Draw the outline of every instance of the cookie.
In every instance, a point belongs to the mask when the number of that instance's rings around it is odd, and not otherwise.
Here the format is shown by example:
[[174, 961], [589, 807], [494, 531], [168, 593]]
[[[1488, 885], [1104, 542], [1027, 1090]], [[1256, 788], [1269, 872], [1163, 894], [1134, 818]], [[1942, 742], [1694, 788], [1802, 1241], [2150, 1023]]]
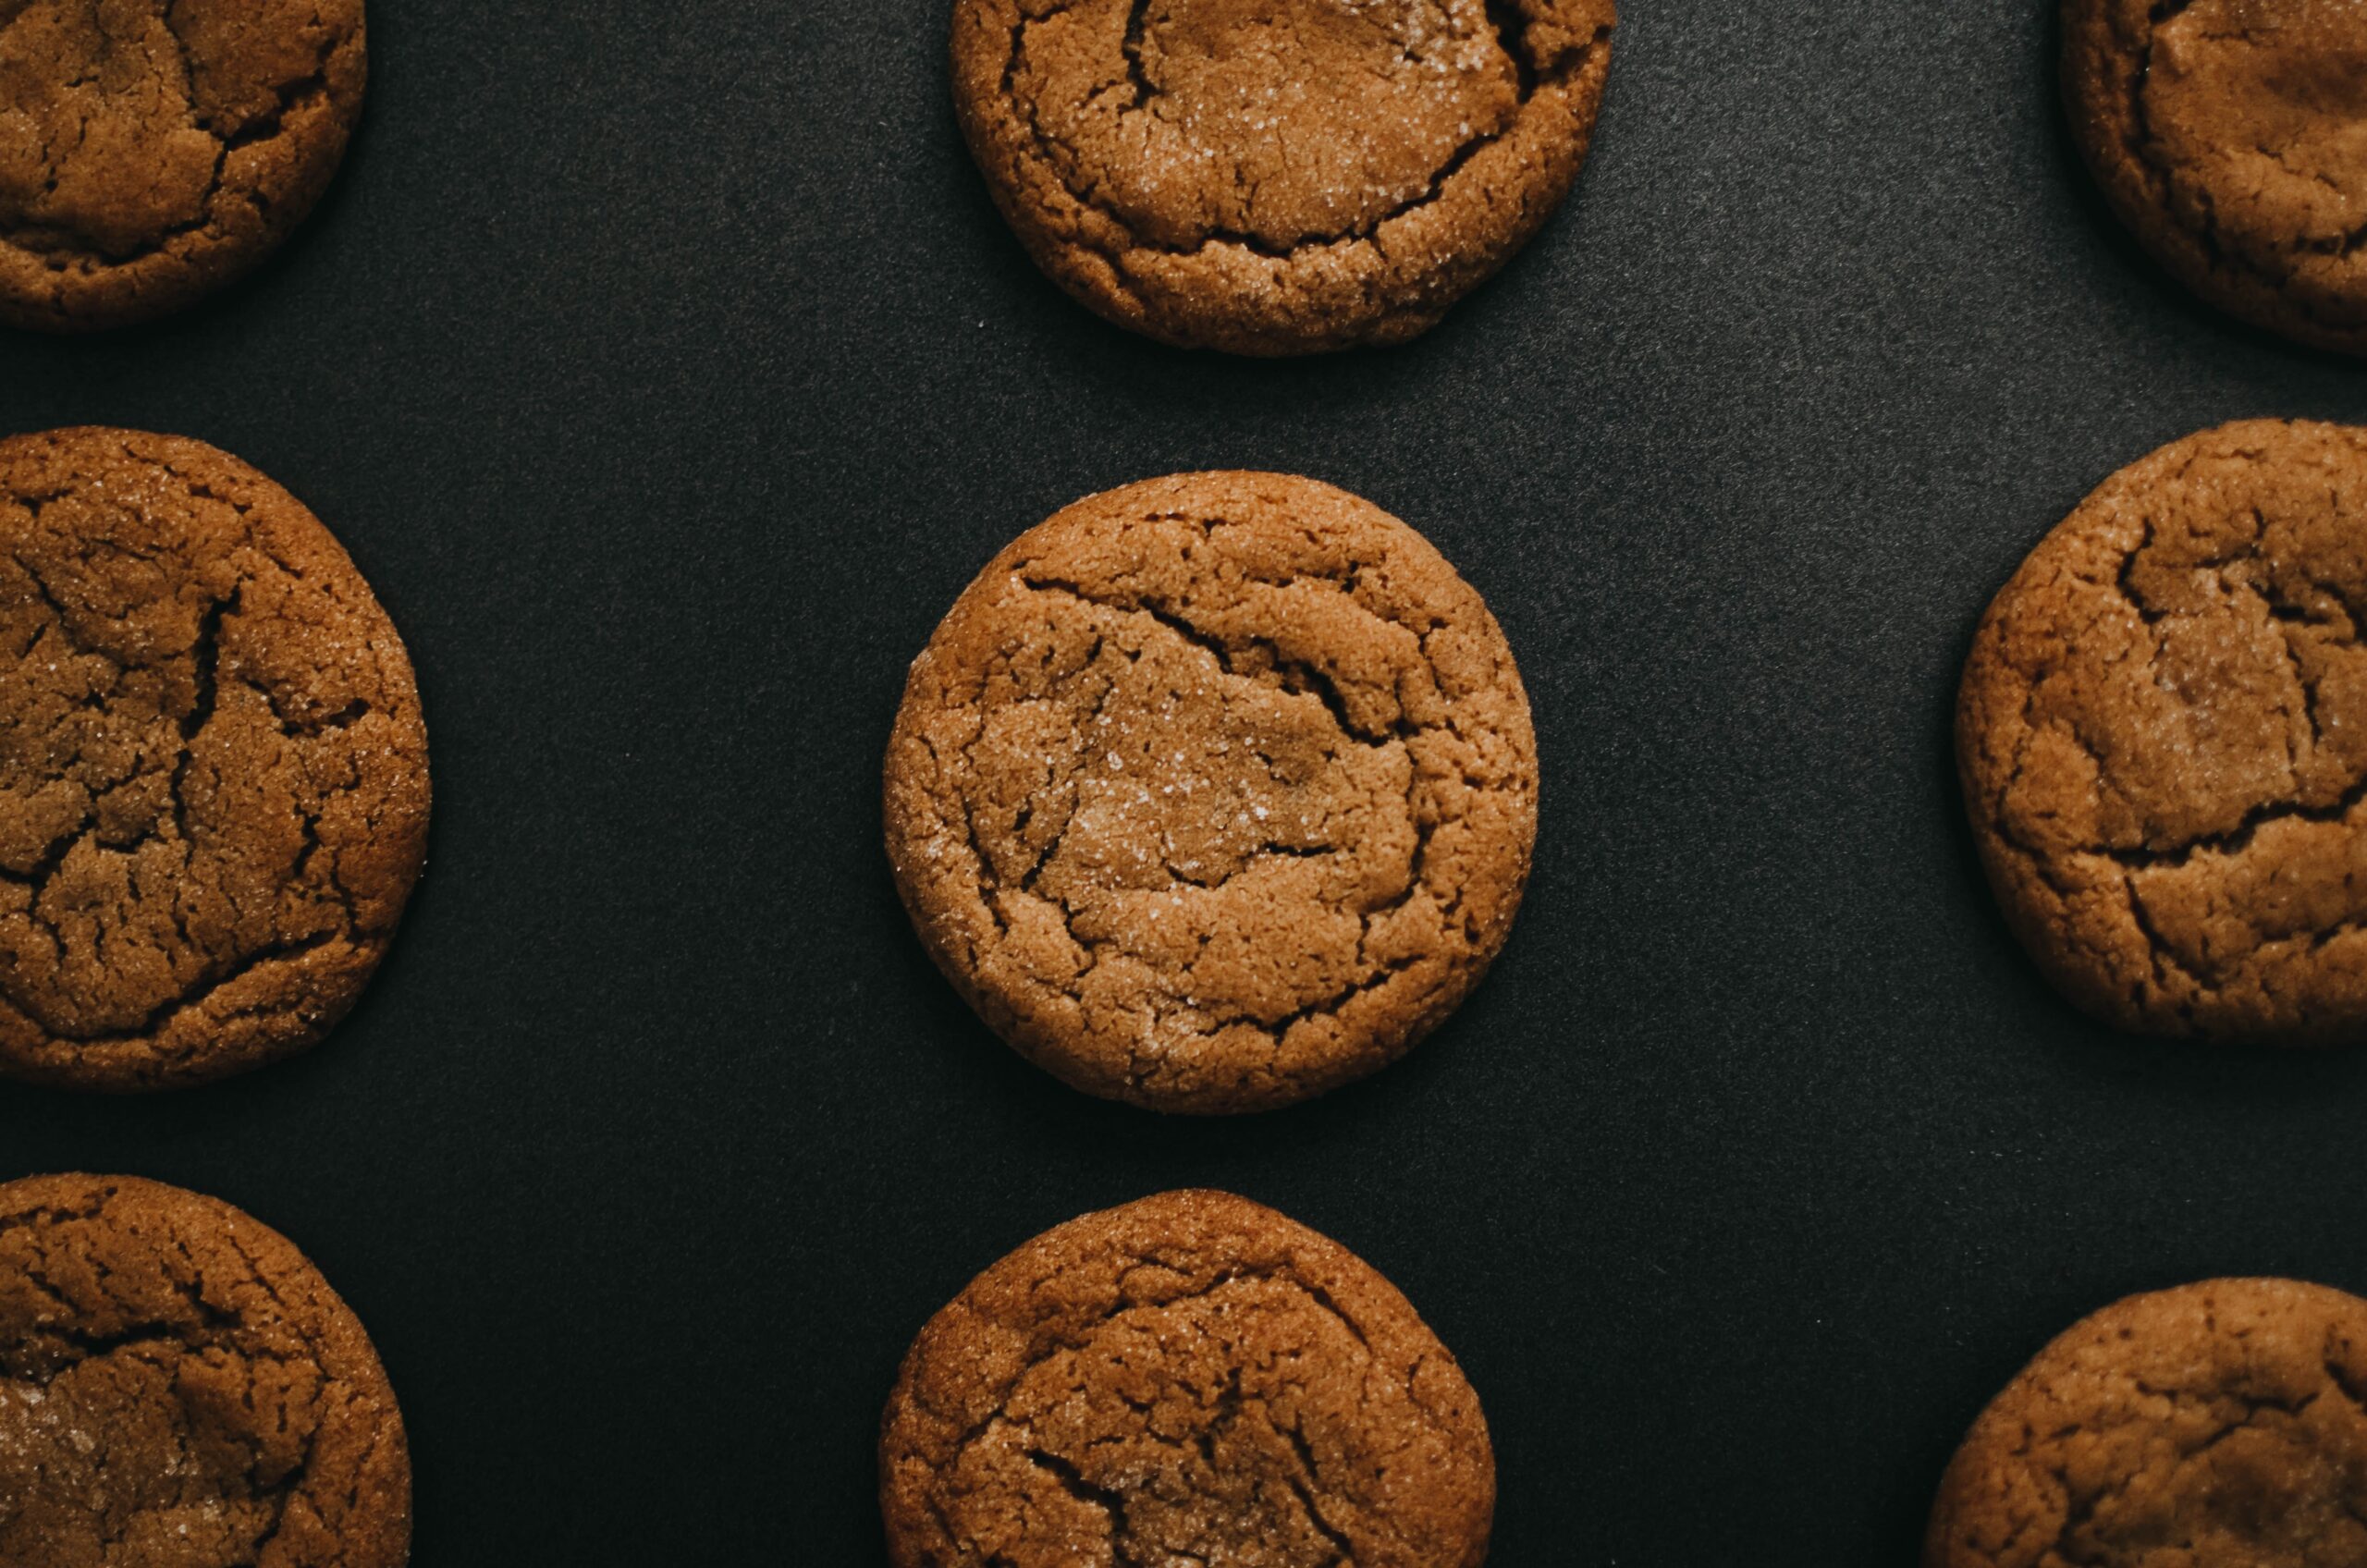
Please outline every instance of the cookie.
[[2202, 298], [2241, 317], [2300, 341], [2348, 353], [2367, 353], [2367, 7], [2346, 0], [2065, 0], [2063, 83], [2073, 134], [2116, 214], [2170, 272]]
[[2058, 1338], [1982, 1413], [1944, 1477], [1928, 1532], [1923, 1568], [2030, 1568], [2075, 1563], [2095, 1568], [2326, 1568], [2367, 1562], [2367, 1301], [2327, 1288], [2281, 1280], [2221, 1280], [2130, 1298], [2090, 1317]]
[[312, 1044], [350, 1008], [384, 954], [423, 862], [429, 802], [425, 735], [411, 666], [393, 627], [338, 543], [292, 496], [239, 461], [193, 440], [80, 428], [0, 441], [0, 1073], [67, 1086], [129, 1091], [202, 1082], [258, 1065]]
[[1085, 1092], [1159, 1109], [1222, 1113], [1269, 1108], [1310, 1096], [1391, 1062], [1461, 1002], [1503, 944], [1523, 891], [1535, 832], [1538, 762], [1527, 700], [1509, 647], [1480, 597], [1418, 533], [1363, 500], [1305, 478], [1218, 472], [1148, 481], [1080, 501], [1017, 539], [963, 593], [912, 669], [886, 760], [885, 811], [889, 862], [916, 928], [938, 963], [993, 1028], [1029, 1058]]
[[314, 205], [338, 165], [362, 107], [366, 69], [362, 0], [0, 0], [0, 323], [60, 333], [128, 325], [169, 312], [247, 272], [280, 243]]
[[1476, 1568], [1485, 1558], [1495, 1497], [1492, 1452], [1477, 1399], [1453, 1359], [1393, 1287], [1347, 1250], [1263, 1207], [1220, 1192], [1173, 1192], [1078, 1219], [1043, 1234], [987, 1269], [924, 1328], [905, 1361], [886, 1411], [880, 1448], [883, 1511], [894, 1568], [1074, 1568], [1080, 1564], [1195, 1563], [1219, 1568]]
[[284, 1238], [226, 1203], [130, 1177], [55, 1176], [0, 1183], [0, 1568], [401, 1568], [409, 1551], [411, 1476], [404, 1428], [386, 1377], [363, 1329], [310, 1263]]
[[1301, 354], [1415, 337], [1527, 243], [1568, 192], [1587, 153], [1609, 65], [1613, 0], [955, 0], [951, 74], [961, 126], [999, 207], [1045, 273], [1107, 319], [1171, 344], [1258, 355]]
[[2230, 425], [2173, 444], [2113, 477], [2043, 540], [1993, 603], [1978, 631], [1961, 685], [1957, 737], [1963, 788], [1980, 852], [2010, 924], [2054, 983], [2090, 1012], [2128, 1030], [2291, 1045], [2367, 1039], [2367, 430], [2262, 421]]

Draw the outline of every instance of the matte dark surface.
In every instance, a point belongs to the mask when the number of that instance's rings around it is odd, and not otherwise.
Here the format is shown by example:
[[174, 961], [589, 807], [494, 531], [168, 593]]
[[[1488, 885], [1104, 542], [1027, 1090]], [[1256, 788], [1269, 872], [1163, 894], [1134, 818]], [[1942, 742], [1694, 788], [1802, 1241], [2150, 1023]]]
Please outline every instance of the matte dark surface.
[[[2292, 348], [2189, 304], [2112, 227], [2060, 128], [2046, 0], [1628, 0], [1596, 154], [1571, 206], [1507, 273], [1411, 348], [1287, 365], [1178, 355], [1104, 327], [1034, 275], [968, 168], [945, 100], [945, 0], [514, 6], [373, 0], [373, 103], [333, 197], [259, 278], [176, 323], [100, 342], [0, 338], [0, 431], [110, 422], [206, 437], [285, 482], [344, 537], [409, 639], [427, 698], [438, 801], [429, 874], [389, 962], [352, 1020], [310, 1058], [212, 1091], [126, 1103], [0, 1089], [0, 1177], [67, 1168], [139, 1172], [222, 1194], [290, 1234], [377, 1336], [414, 1432], [421, 1564], [882, 1563], [870, 1486], [876, 1415], [910, 1334], [975, 1271], [1035, 1231], [1083, 1210], [1183, 1183], [1232, 1187], [1338, 1237], [1394, 1279], [1467, 1365], [1501, 1451], [1498, 1564], [1907, 1563], [1937, 1473], [1976, 1410], [2053, 1331], [2117, 1294], [2223, 1272], [2287, 1272], [2367, 1292], [2367, 1057], [2225, 1053], [2115, 1038], [2048, 994], [1993, 914], [1959, 815], [1946, 737], [1956, 670], [1977, 615], [2030, 544], [2116, 466], [2208, 423], [2273, 413], [2367, 421], [2367, 369]], [[1217, 464], [1300, 471], [1358, 490], [1425, 531], [1490, 599], [1526, 668], [1544, 753], [1544, 819], [1530, 900], [1501, 965], [1459, 1018], [1400, 1067], [1313, 1106], [1245, 1121], [1164, 1121], [1081, 1099], [1000, 1047], [935, 975], [904, 924], [877, 845], [877, 767], [907, 663], [967, 579], [1007, 539], [1078, 494], [1166, 471]]]

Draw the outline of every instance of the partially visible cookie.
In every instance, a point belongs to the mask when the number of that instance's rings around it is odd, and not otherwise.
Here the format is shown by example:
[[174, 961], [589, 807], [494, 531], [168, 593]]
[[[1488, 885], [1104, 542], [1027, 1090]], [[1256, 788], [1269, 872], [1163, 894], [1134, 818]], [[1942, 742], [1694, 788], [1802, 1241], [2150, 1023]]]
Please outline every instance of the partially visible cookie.
[[2288, 1044], [2330, 1044], [2367, 1040], [2367, 430], [2260, 421], [2206, 432], [2167, 447], [2113, 477], [2042, 542], [1989, 607], [1961, 684], [1957, 738], [1964, 791], [1980, 851], [2009, 922], [2052, 980], [2091, 1012], [2130, 1030]]
[[286, 237], [315, 204], [339, 164], [361, 110], [366, 72], [363, 0], [0, 0], [0, 323], [57, 332], [125, 325], [170, 312], [247, 272]]
[[905, 1361], [885, 1414], [881, 1442], [882, 1506], [894, 1568], [1078, 1568], [1079, 1564], [1195, 1563], [1215, 1568], [1477, 1568], [1485, 1557], [1495, 1499], [1493, 1456], [1477, 1399], [1453, 1359], [1393, 1287], [1347, 1250], [1263, 1207], [1220, 1192], [1173, 1192], [1078, 1219], [1045, 1233], [987, 1270], [924, 1328]]
[[0, 441], [0, 1073], [77, 1088], [146, 1089], [214, 1079], [287, 1055], [314, 1041], [350, 1007], [384, 954], [423, 860], [429, 798], [425, 733], [411, 665], [395, 630], [337, 541], [290, 495], [237, 459], [193, 440], [80, 428]]
[[1527, 241], [1565, 196], [1587, 153], [1609, 63], [1613, 0], [955, 0], [952, 48], [955, 104], [972, 151], [1001, 211], [1046, 274], [1104, 317], [1171, 344], [1277, 356], [1399, 341], [1421, 333]]
[[2340, 0], [2065, 0], [2063, 87], [2075, 136], [2116, 214], [2175, 276], [2205, 299], [2254, 323], [2304, 342], [2353, 354], [2367, 348], [2367, 6]]
[[1307, 1097], [1391, 1062], [1462, 1001], [1505, 940], [1524, 887], [1535, 832], [1538, 762], [1527, 700], [1510, 649], [1482, 599], [1419, 534], [1365, 501], [1307, 479], [1220, 472], [1148, 481], [1080, 501], [1010, 545], [956, 603], [912, 669], [885, 765], [885, 810], [889, 862], [918, 931], [938, 963], [992, 1026], [1032, 1060], [1085, 1091], [1163, 1110], [1256, 1110]]
[[403, 1424], [378, 1359], [359, 1321], [289, 1242], [228, 1205], [182, 1190], [135, 1179], [57, 1175], [0, 1184], [0, 1568], [402, 1568], [410, 1542], [410, 1466]]
[[1979, 1418], [1944, 1476], [1929, 1527], [1923, 1568], [2350, 1568], [2367, 1558], [2367, 1302], [2328, 1288], [2281, 1280], [2222, 1280], [2130, 1298], [2090, 1317], [2052, 1342]]

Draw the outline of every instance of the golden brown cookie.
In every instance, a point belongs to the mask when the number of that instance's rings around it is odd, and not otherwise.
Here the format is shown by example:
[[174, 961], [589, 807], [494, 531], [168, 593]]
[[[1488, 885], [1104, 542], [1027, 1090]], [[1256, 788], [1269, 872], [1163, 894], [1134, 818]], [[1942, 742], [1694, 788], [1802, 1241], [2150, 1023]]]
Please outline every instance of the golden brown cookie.
[[1527, 704], [1509, 647], [1480, 597], [1420, 535], [1365, 501], [1311, 480], [1220, 472], [1148, 481], [1080, 501], [1019, 538], [991, 562], [953, 607], [912, 670], [885, 764], [889, 861], [915, 925], [937, 962], [993, 1027], [1029, 1058], [1084, 1091], [1160, 1109], [1224, 1113], [1301, 1100], [1387, 1064], [1443, 1019], [1474, 986], [1505, 939], [1524, 888], [1535, 830], [1538, 764]]
[[0, 323], [57, 332], [129, 325], [173, 311], [252, 268], [309, 213], [335, 174], [361, 110], [366, 69], [362, 0], [0, 0]]
[[73, 1087], [140, 1090], [211, 1080], [309, 1046], [349, 1010], [385, 952], [423, 862], [429, 802], [425, 734], [411, 667], [395, 630], [337, 540], [289, 495], [239, 461], [193, 440], [80, 428], [0, 441], [0, 1073]]
[[0, 1568], [400, 1568], [409, 1554], [411, 1473], [403, 1425], [381, 1366], [361, 1325], [311, 1264], [284, 1238], [226, 1203], [133, 1178], [54, 1176], [0, 1184]]
[[2281, 1280], [2221, 1280], [2130, 1298], [2086, 1318], [2051, 1343], [1981, 1416], [1944, 1477], [1927, 1537], [1924, 1568], [2356, 1568], [2367, 1558], [2367, 1301], [2327, 1288]]
[[1394, 1288], [1347, 1250], [1263, 1207], [1220, 1192], [1173, 1192], [1073, 1220], [1041, 1235], [985, 1271], [920, 1331], [888, 1403], [881, 1439], [882, 1507], [894, 1568], [1076, 1568], [1082, 1564], [1195, 1564], [1220, 1568], [1476, 1568], [1485, 1558], [1495, 1497], [1492, 1452], [1477, 1399], [1454, 1360]]
[[1421, 333], [1527, 242], [1565, 196], [1587, 153], [1608, 67], [1613, 0], [956, 0], [951, 50], [955, 104], [972, 151], [1000, 209], [1047, 275], [1106, 318], [1171, 344], [1263, 355], [1297, 354], [1404, 340]]
[[1960, 692], [1957, 739], [1963, 787], [1980, 851], [2009, 922], [2054, 982], [2095, 1015], [2130, 1030], [2289, 1044], [2327, 1044], [2367, 1039], [2367, 430], [2259, 421], [2212, 430], [2167, 447], [2113, 477], [2041, 544], [1993, 603], [1976, 636]]
[[2075, 136], [2116, 214], [2171, 272], [2198, 294], [2235, 314], [2299, 340], [2349, 353], [2367, 352], [2367, 6], [2337, 0], [2065, 0], [2063, 86]]

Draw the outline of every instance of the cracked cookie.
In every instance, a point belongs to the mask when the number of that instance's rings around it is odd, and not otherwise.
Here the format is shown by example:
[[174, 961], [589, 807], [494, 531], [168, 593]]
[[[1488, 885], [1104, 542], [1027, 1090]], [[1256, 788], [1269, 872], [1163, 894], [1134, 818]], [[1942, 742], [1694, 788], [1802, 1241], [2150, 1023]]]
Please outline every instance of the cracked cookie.
[[1443, 1019], [1474, 986], [1508, 936], [1528, 870], [1536, 821], [1537, 757], [1527, 703], [1510, 649], [1481, 598], [1419, 534], [1367, 502], [1313, 480], [1220, 472], [1157, 479], [1084, 499], [1023, 535], [993, 560], [954, 606], [912, 669], [885, 763], [885, 814], [889, 861], [916, 928], [937, 962], [990, 1025], [1030, 1059], [1085, 1092], [1167, 1111], [1243, 1112], [1302, 1100], [1388, 1064]]
[[0, 440], [0, 1073], [67, 1086], [120, 1091], [217, 1079], [311, 1045], [350, 1007], [385, 952], [423, 862], [429, 801], [425, 734], [410, 662], [393, 627], [340, 545], [291, 496], [238, 460], [193, 440], [83, 428]]
[[1261, 1206], [1220, 1192], [1172, 1192], [1071, 1221], [1041, 1235], [987, 1269], [924, 1328], [904, 1362], [885, 1415], [880, 1449], [883, 1512], [895, 1568], [1140, 1568], [1189, 1562], [1215, 1568], [1476, 1568], [1485, 1558], [1495, 1498], [1493, 1457], [1478, 1401], [1455, 1362], [1394, 1287], [1346, 1249]]
[[1566, 195], [1586, 155], [1608, 69], [1613, 0], [956, 0], [952, 43], [953, 93], [964, 134], [1000, 208], [1045, 273], [1107, 319], [1171, 344], [1258, 355], [1299, 354], [1404, 340], [1424, 332], [1527, 242]]
[[361, 109], [366, 71], [362, 0], [0, 0], [0, 322], [38, 330], [74, 331], [129, 325], [171, 312], [245, 273], [283, 240], [313, 206], [337, 167]]
[[284, 1238], [221, 1201], [138, 1179], [55, 1175], [0, 1184], [0, 1568], [400, 1568], [409, 1554], [411, 1476], [405, 1434], [392, 1392], [364, 1329], [309, 1262]]
[[2343, 0], [2066, 0], [2063, 85], [2074, 134], [2116, 214], [2169, 271], [2201, 297], [2243, 318], [2306, 343], [2354, 354], [2367, 353], [2367, 6]]
[[2367, 1301], [2327, 1288], [2281, 1280], [2221, 1280], [2130, 1298], [2090, 1317], [2053, 1341], [1980, 1417], [1944, 1477], [1926, 1539], [1924, 1568], [2035, 1568], [2076, 1562], [2096, 1568], [2354, 1568], [2367, 1558]]
[[2010, 924], [2053, 981], [2090, 1012], [2131, 1031], [2290, 1044], [2356, 1043], [2367, 1031], [2367, 431], [2323, 424], [2253, 422], [2205, 432], [2164, 448], [2113, 477], [2043, 540], [1993, 603], [1977, 633], [1961, 688], [1956, 734], [1963, 790], [1981, 854]]

